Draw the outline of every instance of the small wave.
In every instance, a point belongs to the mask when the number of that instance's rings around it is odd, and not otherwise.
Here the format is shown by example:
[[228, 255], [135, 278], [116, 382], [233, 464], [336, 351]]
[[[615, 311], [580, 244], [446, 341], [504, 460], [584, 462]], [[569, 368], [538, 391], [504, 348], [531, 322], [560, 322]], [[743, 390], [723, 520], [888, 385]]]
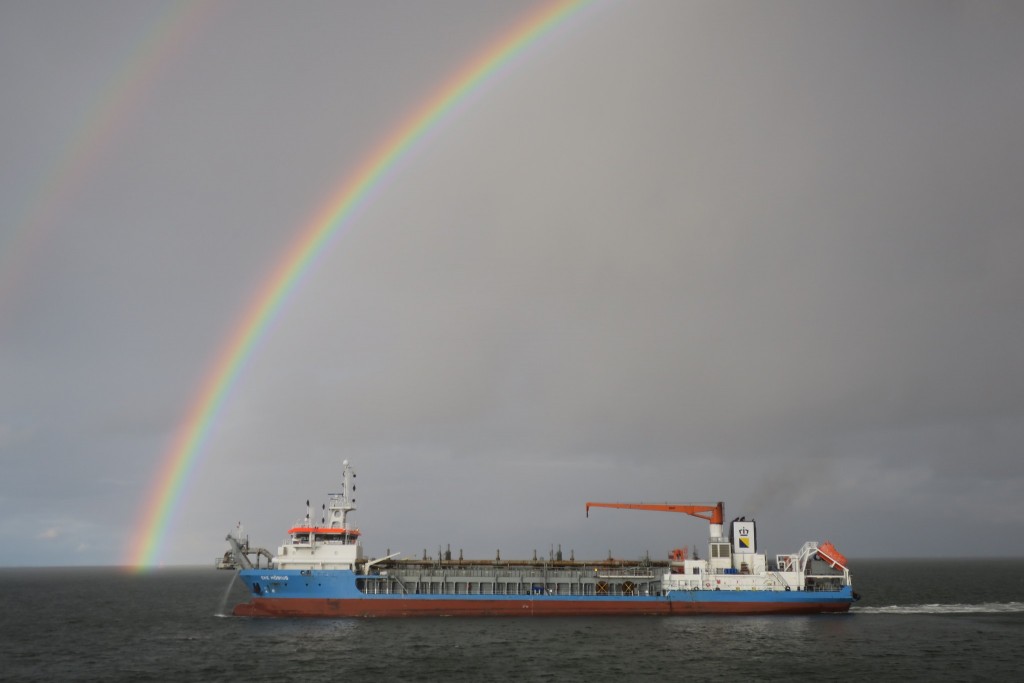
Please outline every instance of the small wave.
[[1015, 613], [1024, 612], [1024, 602], [1008, 602], [1004, 603], [950, 604], [895, 605], [874, 607], [862, 607], [854, 606], [851, 610], [858, 613], [875, 614], [974, 614], [997, 613]]

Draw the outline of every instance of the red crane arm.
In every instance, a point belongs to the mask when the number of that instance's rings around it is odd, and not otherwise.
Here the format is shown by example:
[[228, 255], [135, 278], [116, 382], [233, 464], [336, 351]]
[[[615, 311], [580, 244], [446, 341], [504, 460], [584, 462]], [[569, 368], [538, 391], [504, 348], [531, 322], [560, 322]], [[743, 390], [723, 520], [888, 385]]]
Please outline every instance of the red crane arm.
[[674, 512], [682, 513], [704, 519], [713, 524], [723, 524], [724, 514], [724, 507], [722, 502], [712, 505], [688, 504], [662, 504], [587, 502], [586, 507], [587, 517], [591, 507]]

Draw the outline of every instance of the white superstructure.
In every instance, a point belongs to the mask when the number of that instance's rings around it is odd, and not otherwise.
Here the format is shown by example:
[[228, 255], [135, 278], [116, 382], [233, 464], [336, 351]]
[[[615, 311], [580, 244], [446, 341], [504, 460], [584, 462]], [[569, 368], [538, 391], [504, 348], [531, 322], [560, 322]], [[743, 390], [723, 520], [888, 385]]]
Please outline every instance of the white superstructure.
[[356, 501], [353, 495], [356, 489], [354, 482], [356, 474], [347, 460], [343, 460], [342, 492], [330, 493], [329, 503], [322, 508], [324, 514], [318, 526], [311, 517], [308, 500], [306, 518], [289, 530], [289, 542], [279, 547], [273, 562], [274, 568], [307, 570], [320, 569], [346, 569], [353, 570], [364, 561], [359, 530], [348, 527], [347, 514], [356, 508]]

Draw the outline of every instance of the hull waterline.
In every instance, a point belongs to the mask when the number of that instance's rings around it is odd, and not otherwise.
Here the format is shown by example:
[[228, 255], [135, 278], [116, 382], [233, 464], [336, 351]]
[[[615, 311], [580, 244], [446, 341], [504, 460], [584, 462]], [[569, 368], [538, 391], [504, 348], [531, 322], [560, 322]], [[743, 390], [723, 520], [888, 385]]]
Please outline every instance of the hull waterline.
[[550, 600], [470, 600], [438, 599], [428, 600], [361, 598], [337, 600], [310, 598], [276, 599], [270, 598], [255, 598], [234, 607], [233, 615], [240, 616], [344, 617], [470, 616], [661, 616], [711, 614], [804, 614], [841, 613], [849, 610], [850, 603], [833, 601], [783, 602], [739, 602], [663, 601], [638, 603], [630, 602], [589, 602]]

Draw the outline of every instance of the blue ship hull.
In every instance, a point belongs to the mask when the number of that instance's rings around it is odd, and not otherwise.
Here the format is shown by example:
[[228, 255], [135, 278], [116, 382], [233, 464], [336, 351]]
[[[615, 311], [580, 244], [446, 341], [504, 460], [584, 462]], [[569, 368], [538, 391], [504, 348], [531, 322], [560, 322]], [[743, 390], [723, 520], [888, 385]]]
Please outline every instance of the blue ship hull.
[[240, 575], [251, 594], [251, 600], [236, 607], [233, 614], [240, 616], [301, 616], [342, 617], [429, 616], [529, 616], [733, 614], [803, 614], [847, 611], [854, 600], [852, 588], [847, 586], [835, 591], [673, 590], [660, 595], [549, 595], [542, 592], [521, 594], [368, 594], [359, 590], [356, 580], [377, 578], [357, 575], [348, 570], [268, 570], [241, 570]]

